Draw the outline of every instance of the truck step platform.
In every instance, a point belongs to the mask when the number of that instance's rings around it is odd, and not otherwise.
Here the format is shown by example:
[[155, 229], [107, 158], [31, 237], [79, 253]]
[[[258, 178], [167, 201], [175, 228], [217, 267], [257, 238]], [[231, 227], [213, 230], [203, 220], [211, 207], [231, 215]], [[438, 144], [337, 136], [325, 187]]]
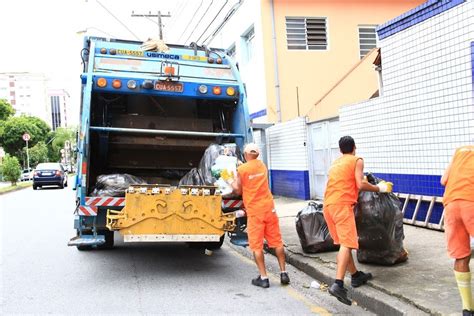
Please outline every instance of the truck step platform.
[[106, 240], [104, 235], [95, 235], [97, 236], [91, 235], [81, 235], [83, 236], [78, 236], [74, 237], [68, 242], [68, 246], [99, 246], [105, 244]]

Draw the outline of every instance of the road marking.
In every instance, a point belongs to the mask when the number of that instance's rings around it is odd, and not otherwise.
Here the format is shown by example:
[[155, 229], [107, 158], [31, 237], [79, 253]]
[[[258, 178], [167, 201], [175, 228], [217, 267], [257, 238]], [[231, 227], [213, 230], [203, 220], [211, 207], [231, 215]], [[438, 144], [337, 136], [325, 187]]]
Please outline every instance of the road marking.
[[[301, 302], [305, 304], [310, 310], [313, 313], [325, 316], [333, 315], [329, 311], [322, 307], [316, 305], [312, 303], [306, 298], [290, 286], [285, 286], [284, 288], [290, 296], [296, 300]], [[246, 263], [250, 265], [255, 265], [254, 261], [236, 251], [231, 248], [229, 248], [235, 256]], [[268, 277], [272, 282], [277, 283], [280, 281], [278, 277], [272, 273], [268, 273]]]

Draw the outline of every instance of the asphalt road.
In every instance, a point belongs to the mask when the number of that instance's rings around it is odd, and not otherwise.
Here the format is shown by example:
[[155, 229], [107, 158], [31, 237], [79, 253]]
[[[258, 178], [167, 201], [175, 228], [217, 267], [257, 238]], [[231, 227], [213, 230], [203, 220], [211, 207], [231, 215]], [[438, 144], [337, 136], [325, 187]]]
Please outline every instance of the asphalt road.
[[[292, 267], [287, 268], [292, 279], [292, 286], [280, 287], [276, 273], [271, 274], [271, 287], [267, 289], [256, 288], [250, 284], [250, 279], [258, 274], [253, 262], [226, 246], [207, 257], [202, 251], [189, 249], [185, 244], [123, 244], [120, 236], [116, 236], [116, 246], [113, 250], [93, 251], [79, 251], [74, 247], [67, 247], [67, 241], [74, 235], [73, 220], [74, 193], [70, 188], [35, 190], [29, 188], [0, 196], [0, 285], [1, 289], [0, 304], [0, 314], [189, 314], [198, 315], [243, 314], [300, 315], [337, 313], [358, 315], [368, 313], [357, 306], [348, 307], [339, 303], [325, 292], [308, 287], [312, 279]], [[271, 271], [277, 271], [275, 259], [268, 255], [268, 263]]]

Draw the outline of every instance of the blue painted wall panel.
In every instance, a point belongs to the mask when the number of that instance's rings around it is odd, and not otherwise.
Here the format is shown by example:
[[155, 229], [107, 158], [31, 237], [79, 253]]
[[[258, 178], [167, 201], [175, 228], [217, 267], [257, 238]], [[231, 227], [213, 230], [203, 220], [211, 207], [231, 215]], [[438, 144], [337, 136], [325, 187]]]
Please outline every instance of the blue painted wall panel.
[[309, 172], [307, 171], [299, 171], [277, 170], [270, 170], [272, 193], [275, 195], [289, 197], [306, 200], [310, 199]]

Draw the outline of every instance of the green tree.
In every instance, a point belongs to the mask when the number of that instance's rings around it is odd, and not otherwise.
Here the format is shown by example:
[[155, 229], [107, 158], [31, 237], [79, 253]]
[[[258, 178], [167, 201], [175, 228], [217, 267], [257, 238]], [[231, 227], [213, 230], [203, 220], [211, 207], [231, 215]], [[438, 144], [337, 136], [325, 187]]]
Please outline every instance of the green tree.
[[7, 119], [15, 114], [15, 111], [11, 104], [7, 102], [8, 101], [4, 99], [0, 99], [0, 121], [6, 121]]
[[[42, 142], [39, 142], [34, 146], [29, 149], [29, 159], [30, 165], [33, 169], [37, 164], [44, 162], [48, 162], [48, 148], [44, 141], [40, 141]], [[24, 154], [26, 155], [26, 149]]]
[[22, 154], [25, 143], [22, 138], [23, 133], [28, 133], [31, 138], [29, 142], [30, 147], [35, 145], [41, 141], [46, 141], [50, 130], [49, 126], [42, 120], [40, 118], [28, 116], [22, 116], [18, 117], [10, 117], [3, 125], [3, 132], [0, 136], [0, 144], [8, 154], [16, 156], [23, 160], [26, 159]]
[[9, 155], [7, 154], [3, 159], [2, 167], [3, 179], [12, 183], [12, 185], [16, 185], [17, 182], [20, 177], [21, 173], [21, 167], [19, 162], [17, 158]]
[[59, 161], [61, 157], [61, 149], [63, 149], [66, 141], [69, 141], [71, 145], [75, 142], [76, 130], [71, 128], [58, 128], [53, 132], [52, 132], [50, 136], [52, 140], [50, 144], [49, 151], [49, 157], [50, 161]]

